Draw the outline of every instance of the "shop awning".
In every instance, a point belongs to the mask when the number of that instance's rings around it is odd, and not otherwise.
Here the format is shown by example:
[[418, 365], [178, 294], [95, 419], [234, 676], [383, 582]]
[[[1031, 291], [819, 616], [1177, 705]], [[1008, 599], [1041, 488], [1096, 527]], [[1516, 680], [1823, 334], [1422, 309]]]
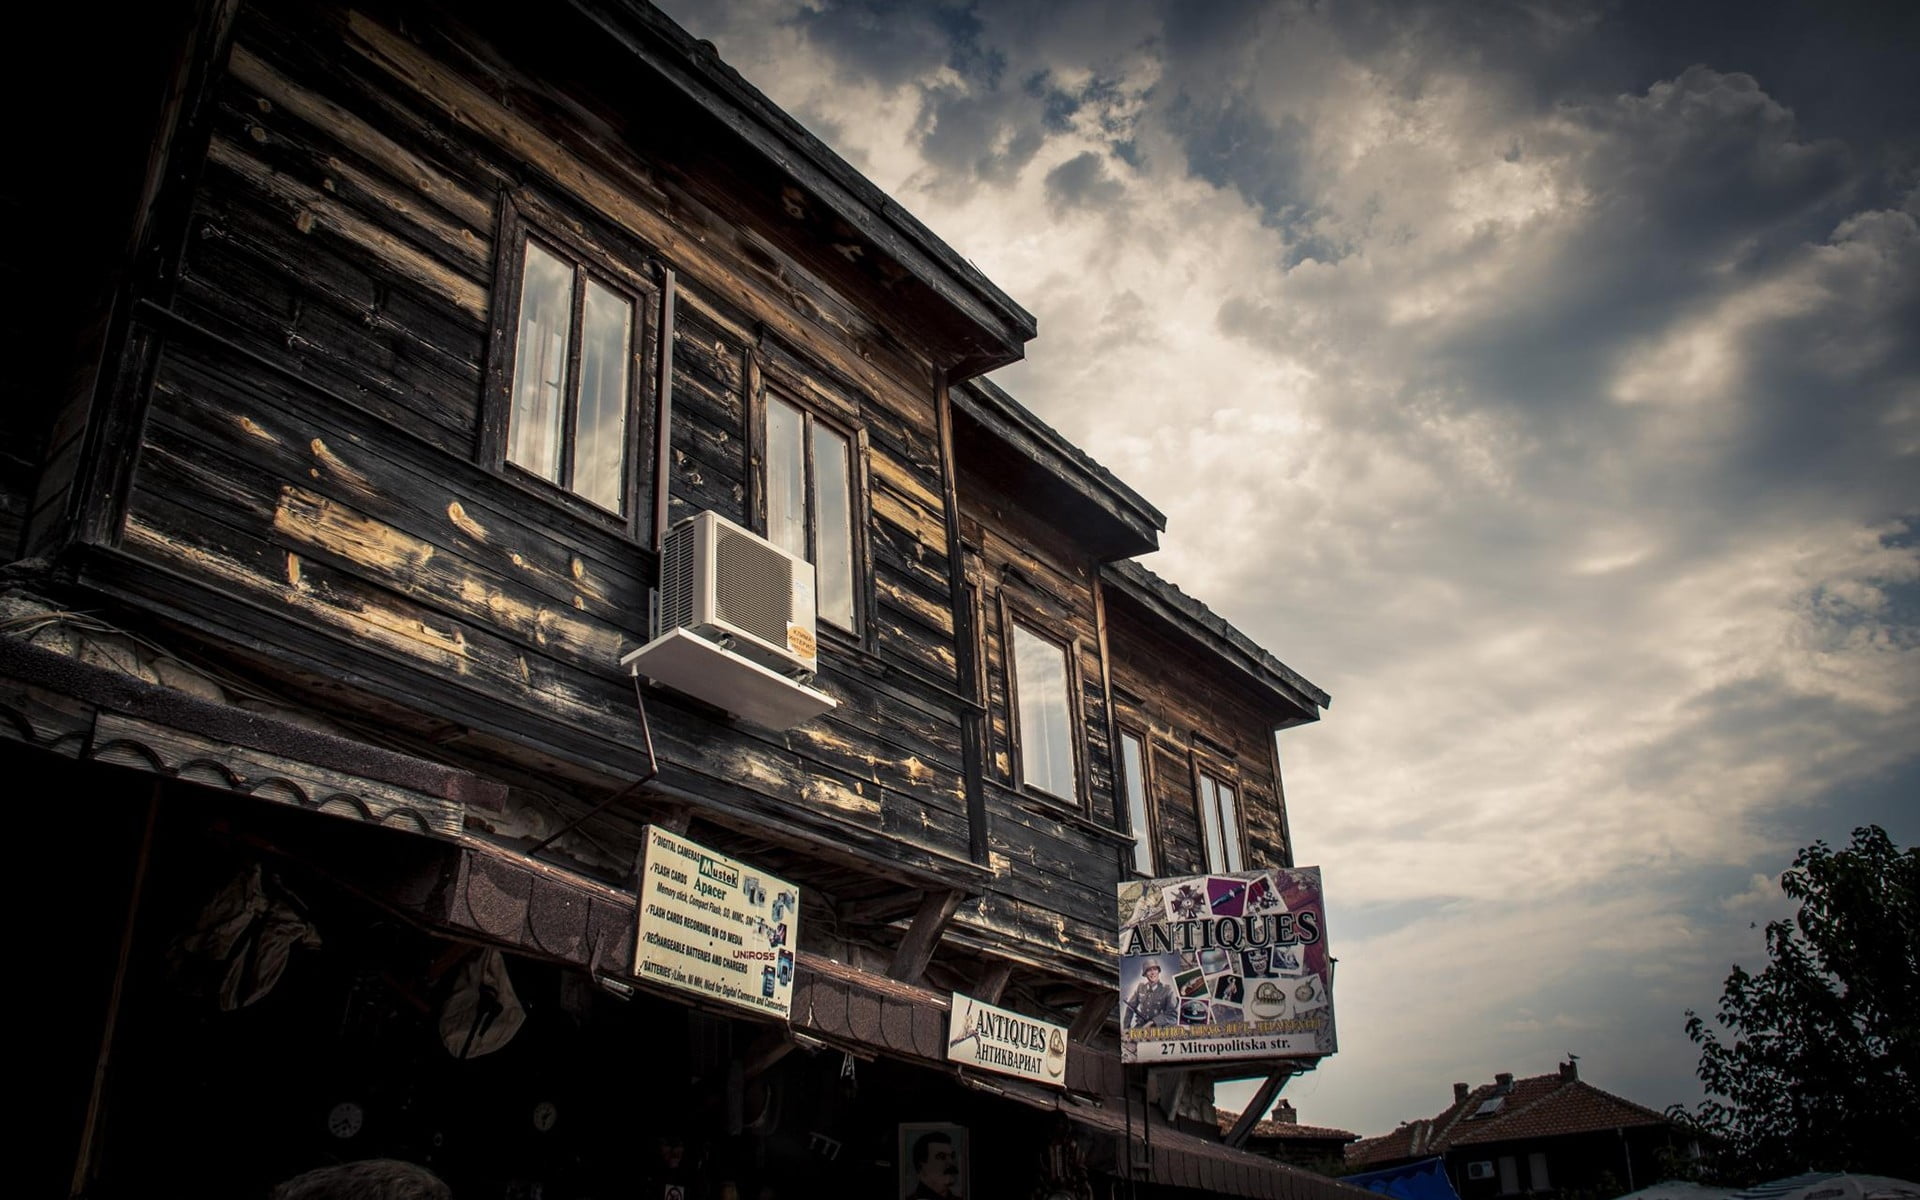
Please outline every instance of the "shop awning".
[[504, 806], [505, 788], [466, 772], [316, 730], [275, 717], [207, 699], [7, 637], [0, 637], [0, 737], [73, 759], [123, 767], [301, 808], [444, 837], [460, 835], [468, 805], [493, 810]]
[[[1156, 1183], [1267, 1200], [1355, 1200], [1368, 1192], [1159, 1124], [1148, 1129], [1143, 1112], [1126, 1113], [1119, 1103], [1124, 1078], [1118, 1056], [1070, 1045], [1064, 1092], [1003, 1076], [958, 1071], [945, 1057], [949, 998], [933, 990], [876, 975], [805, 951], [797, 956], [791, 1027], [797, 1035], [857, 1053], [878, 1054], [959, 1075], [969, 1085], [1042, 1110], [1061, 1113], [1111, 1144], [1109, 1169], [1123, 1176], [1136, 1161], [1138, 1178]], [[630, 976], [634, 917], [632, 894], [512, 854], [504, 848], [468, 841], [440, 887], [421, 907], [436, 922], [533, 956], [557, 960], [614, 977]]]
[[[631, 980], [635, 913], [633, 894], [476, 837], [464, 830], [467, 806], [499, 810], [504, 789], [478, 776], [183, 692], [0, 636], [0, 737], [73, 759], [119, 766], [303, 809], [429, 835], [371, 854], [325, 865], [356, 890], [447, 934], [619, 980]], [[1271, 1200], [1350, 1200], [1366, 1192], [1158, 1124], [1118, 1107], [1125, 1081], [1118, 1057], [1075, 1044], [1069, 1050], [1064, 1093], [1003, 1076], [963, 1072], [945, 1059], [949, 999], [943, 994], [803, 952], [797, 955], [791, 1028], [798, 1037], [864, 1054], [884, 1055], [957, 1075], [968, 1085], [1065, 1116], [1108, 1142], [1109, 1170], [1161, 1184]]]

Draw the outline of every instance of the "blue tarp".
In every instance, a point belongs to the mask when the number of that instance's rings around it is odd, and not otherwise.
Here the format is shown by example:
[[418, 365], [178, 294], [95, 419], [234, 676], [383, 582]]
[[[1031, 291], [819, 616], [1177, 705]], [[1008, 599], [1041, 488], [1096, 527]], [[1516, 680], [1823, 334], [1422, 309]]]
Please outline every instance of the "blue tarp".
[[1342, 1177], [1339, 1181], [1402, 1200], [1460, 1200], [1445, 1171], [1443, 1158], [1435, 1157], [1398, 1167]]

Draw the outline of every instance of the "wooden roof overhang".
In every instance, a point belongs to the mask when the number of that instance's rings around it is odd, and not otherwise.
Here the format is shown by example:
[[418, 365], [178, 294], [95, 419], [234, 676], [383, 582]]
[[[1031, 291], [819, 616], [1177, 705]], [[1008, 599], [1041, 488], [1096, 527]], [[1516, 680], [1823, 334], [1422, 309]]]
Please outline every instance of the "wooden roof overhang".
[[0, 637], [0, 739], [23, 743], [68, 758], [125, 767], [305, 809], [442, 838], [460, 835], [469, 807], [498, 812], [505, 804], [507, 788], [467, 772], [195, 696], [7, 637]]
[[[965, 1071], [946, 1059], [951, 996], [803, 951], [796, 955], [794, 991], [786, 1036], [801, 1044], [830, 1046], [863, 1056], [878, 1056], [951, 1075], [964, 1084], [1033, 1108], [1064, 1115], [1105, 1143], [1093, 1165], [1124, 1176], [1134, 1158], [1126, 1143], [1142, 1142], [1144, 1163], [1137, 1176], [1162, 1184], [1211, 1190], [1214, 1194], [1289, 1200], [1341, 1200], [1368, 1195], [1351, 1187], [1157, 1123], [1149, 1129], [1144, 1111], [1127, 1112], [1123, 1102], [1124, 1072], [1115, 1051], [1071, 1041], [1063, 1089], [1054, 1089], [999, 1075]], [[379, 877], [367, 875], [349, 881], [356, 889], [450, 935], [588, 972], [627, 986], [652, 987], [632, 973], [634, 895], [469, 838], [460, 847], [442, 847], [443, 862], [410, 878], [385, 864]], [[690, 996], [668, 993], [691, 1005]]]
[[[509, 787], [485, 775], [197, 696], [6, 636], [0, 636], [0, 738], [75, 760], [121, 767], [314, 812], [353, 819], [435, 839], [471, 842], [470, 816], [485, 821], [507, 810]], [[984, 865], [955, 860], [932, 862], [881, 861], [878, 849], [856, 851], [819, 842], [761, 840], [769, 831], [750, 814], [735, 813], [700, 797], [711, 826], [702, 833], [722, 853], [740, 853], [805, 885], [824, 873], [838, 880], [853, 872], [866, 888], [978, 889], [990, 873]], [[487, 842], [492, 852], [520, 859], [536, 870], [548, 868], [513, 846]], [[657, 782], [646, 799], [696, 799]]]
[[1103, 568], [1103, 584], [1178, 635], [1204, 646], [1219, 662], [1279, 706], [1274, 728], [1285, 728], [1317, 720], [1322, 710], [1330, 705], [1330, 696], [1199, 602], [1137, 562], [1111, 562]]
[[[823, 277], [879, 301], [878, 310], [909, 328], [919, 349], [955, 381], [1019, 360], [1036, 332], [1035, 319], [968, 261], [720, 59], [711, 43], [699, 41], [643, 0], [569, 0], [566, 9], [618, 50], [606, 60], [621, 69], [587, 81], [612, 93], [667, 107], [653, 112], [655, 132], [673, 149], [670, 161], [697, 166], [721, 187], [708, 197], [730, 209], [745, 209], [790, 252]], [[576, 43], [571, 60], [586, 62]]]
[[[77, 760], [122, 766], [312, 812], [354, 819], [278, 826], [261, 848], [300, 859], [340, 885], [442, 936], [497, 948], [635, 987], [648, 986], [632, 972], [637, 898], [632, 892], [522, 854], [463, 830], [466, 807], [499, 808], [505, 789], [471, 773], [193, 696], [6, 637], [0, 637], [0, 738]], [[948, 995], [801, 951], [797, 957], [790, 1037], [964, 1075], [946, 1060]], [[1146, 1135], [1148, 1179], [1242, 1196], [1326, 1200], [1365, 1194], [1163, 1126]], [[1117, 1054], [1077, 1042], [1070, 1046], [1064, 1093], [998, 1077], [961, 1080], [1037, 1108], [1056, 1111], [1109, 1138], [1124, 1140], [1142, 1127], [1114, 1109], [1124, 1081]]]
[[979, 378], [952, 389], [956, 451], [960, 465], [1033, 502], [1033, 509], [1044, 513], [1104, 562], [1157, 550], [1159, 533], [1166, 528], [1166, 517], [1144, 498], [993, 383]]

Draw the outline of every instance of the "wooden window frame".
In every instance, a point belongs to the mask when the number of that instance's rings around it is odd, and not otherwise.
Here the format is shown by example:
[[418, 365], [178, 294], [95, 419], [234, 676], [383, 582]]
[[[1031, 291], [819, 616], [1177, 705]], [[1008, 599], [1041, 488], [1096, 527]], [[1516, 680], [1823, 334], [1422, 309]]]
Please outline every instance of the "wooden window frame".
[[[751, 496], [749, 503], [749, 526], [764, 538], [770, 534], [767, 506], [767, 406], [769, 395], [802, 413], [802, 445], [807, 497], [806, 532], [808, 562], [814, 563], [817, 556], [817, 523], [812, 498], [815, 475], [812, 429], [817, 422], [846, 440], [849, 452], [849, 509], [854, 629], [849, 630], [817, 613], [816, 628], [821, 634], [843, 640], [863, 649], [870, 648], [872, 635], [873, 573], [868, 527], [871, 513], [869, 443], [865, 427], [851, 419], [851, 412], [829, 412], [803, 398], [801, 388], [779, 378], [766, 378], [781, 372], [762, 369], [748, 406]], [[816, 573], [816, 598], [820, 589]]]
[[[1153, 761], [1153, 743], [1149, 732], [1126, 721], [1115, 721], [1114, 776], [1121, 786], [1121, 793], [1116, 795], [1117, 809], [1127, 814], [1128, 830], [1138, 845], [1143, 837], [1152, 866], [1147, 875], [1140, 876], [1136, 852], [1132, 866], [1135, 876], [1146, 878], [1158, 877], [1166, 861], [1161, 841], [1160, 827]], [[1132, 828], [1131, 804], [1124, 793], [1127, 777], [1124, 750], [1124, 740], [1131, 737], [1139, 743], [1141, 752], [1141, 784], [1145, 830]]]
[[[1003, 587], [999, 597], [999, 608], [1002, 669], [1007, 699], [1007, 723], [1009, 746], [1009, 768], [1013, 784], [1022, 794], [1085, 816], [1089, 809], [1088, 762], [1085, 741], [1084, 695], [1076, 637], [1062, 637], [1050, 628], [1054, 623], [1026, 606], [1010, 602]], [[1060, 649], [1066, 664], [1070, 747], [1073, 773], [1073, 795], [1064, 798], [1027, 781], [1025, 777], [1014, 632], [1015, 624]]]
[[[1239, 872], [1245, 872], [1249, 861], [1245, 797], [1246, 792], [1238, 771], [1229, 764], [1196, 749], [1191, 755], [1191, 767], [1194, 813], [1200, 838], [1200, 856], [1208, 874], [1233, 873], [1234, 869], [1225, 852], [1228, 848], [1222, 841], [1222, 865], [1216, 869], [1208, 852], [1210, 838], [1202, 781], [1207, 778], [1217, 786], [1224, 785], [1232, 788], [1235, 798], [1233, 841], [1239, 861]], [[1216, 790], [1215, 810], [1217, 815], [1218, 806]]]
[[[522, 491], [623, 534], [631, 541], [651, 546], [653, 539], [652, 505], [645, 500], [663, 482], [654, 478], [653, 447], [659, 423], [657, 379], [665, 314], [664, 265], [650, 256], [639, 269], [579, 230], [577, 225], [529, 195], [508, 193], [502, 197], [497, 225], [489, 343], [480, 446], [482, 464]], [[507, 459], [526, 246], [531, 240], [565, 260], [577, 271], [630, 302], [634, 315], [629, 352], [620, 513]], [[581, 326], [580, 301], [576, 298], [568, 352], [568, 381], [562, 432], [570, 460], [573, 435], [569, 419], [577, 408]]]

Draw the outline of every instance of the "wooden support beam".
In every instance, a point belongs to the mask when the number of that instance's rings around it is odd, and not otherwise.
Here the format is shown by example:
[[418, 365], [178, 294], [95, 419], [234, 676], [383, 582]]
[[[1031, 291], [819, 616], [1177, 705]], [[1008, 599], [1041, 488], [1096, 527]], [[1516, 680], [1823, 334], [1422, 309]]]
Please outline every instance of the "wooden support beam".
[[648, 805], [648, 823], [680, 837], [686, 836], [693, 820], [693, 808], [683, 803], [663, 801]]
[[838, 907], [838, 915], [843, 923], [863, 925], [870, 924], [886, 924], [914, 913], [925, 895], [918, 889], [908, 889], [846, 902]]
[[1086, 1044], [1104, 1027], [1108, 1019], [1115, 1015], [1118, 996], [1117, 990], [1103, 988], [1089, 994], [1084, 1001], [1069, 1030], [1069, 1041], [1080, 1044]]
[[961, 892], [950, 888], [925, 892], [913, 920], [899, 946], [888, 972], [889, 977], [904, 982], [915, 983], [920, 980], [940, 941], [964, 897]]
[[1192, 1081], [1192, 1069], [1184, 1067], [1149, 1068], [1147, 1079], [1147, 1098], [1149, 1103], [1157, 1104], [1170, 1123], [1176, 1118], [1185, 1100]]
[[1294, 1073], [1291, 1066], [1282, 1066], [1269, 1074], [1224, 1140], [1227, 1145], [1237, 1148], [1242, 1147], [1253, 1129], [1268, 1111], [1284, 1084]]
[[773, 1067], [795, 1048], [797, 1044], [789, 1037], [786, 1026], [777, 1026], [768, 1029], [751, 1043], [740, 1055], [739, 1062], [743, 1082], [749, 1082]]
[[1012, 974], [1013, 964], [1006, 960], [990, 960], [970, 988], [970, 994], [976, 999], [988, 1004], [998, 1005], [1004, 994]]
[[131, 888], [85, 1115], [70, 1193], [75, 1198], [86, 1194], [90, 1189], [97, 1164], [97, 1141], [117, 1031], [154, 844], [165, 783], [156, 779], [150, 790], [139, 846], [134, 861]]
[[[671, 801], [662, 801], [648, 805], [647, 823], [679, 837], [685, 837], [692, 822], [693, 810], [688, 804]], [[627, 886], [636, 893], [642, 890], [646, 848], [645, 844], [635, 853]], [[636, 797], [643, 802], [647, 800], [647, 794], [643, 792]]]

